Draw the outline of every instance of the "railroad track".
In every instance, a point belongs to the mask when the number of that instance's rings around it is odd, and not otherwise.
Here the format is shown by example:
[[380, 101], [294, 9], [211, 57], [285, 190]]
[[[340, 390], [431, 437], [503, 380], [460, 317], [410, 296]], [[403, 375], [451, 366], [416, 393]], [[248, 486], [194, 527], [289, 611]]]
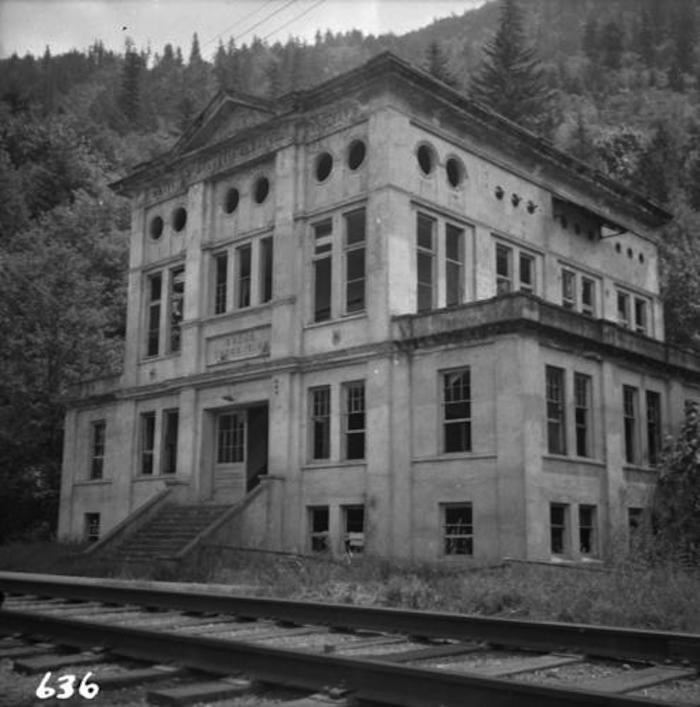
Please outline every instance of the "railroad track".
[[4, 594], [0, 620], [0, 657], [13, 658], [16, 671], [37, 674], [90, 671], [102, 691], [155, 680], [166, 685], [150, 689], [150, 700], [175, 703], [208, 702], [244, 692], [261, 683], [326, 695], [289, 701], [289, 705], [372, 703], [413, 707], [484, 705], [491, 707], [512, 706], [700, 704], [700, 635], [467, 616], [454, 614], [234, 596], [224, 589], [184, 589], [182, 585], [99, 580], [0, 572], [0, 591]]

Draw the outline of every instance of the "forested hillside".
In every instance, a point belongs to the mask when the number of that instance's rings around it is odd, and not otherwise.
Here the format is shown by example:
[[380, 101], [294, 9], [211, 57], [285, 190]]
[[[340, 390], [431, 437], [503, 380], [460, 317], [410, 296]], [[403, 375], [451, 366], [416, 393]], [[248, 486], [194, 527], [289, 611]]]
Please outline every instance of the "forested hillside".
[[[381, 50], [390, 50], [466, 92], [483, 59], [483, 47], [499, 25], [500, 6], [495, 2], [402, 36], [318, 33], [311, 44], [292, 39], [271, 45], [259, 39], [239, 46], [223, 37], [211, 61], [204, 58], [195, 34], [190, 47], [142, 48], [127, 42], [122, 52], [109, 51], [101, 43], [58, 56], [16, 56], [0, 61], [0, 480], [0, 542], [18, 533], [51, 531], [55, 514], [64, 407], [71, 382], [118, 371], [124, 328], [128, 205], [107, 186], [135, 165], [166, 150], [219, 89], [273, 96], [315, 84], [365, 61]], [[695, 241], [700, 225], [700, 56], [696, 47], [700, 19], [695, 0], [529, 0], [522, 2], [527, 40], [536, 51], [552, 96], [543, 129], [554, 144], [658, 200], [677, 215], [663, 236], [663, 275], [668, 339], [678, 345], [700, 347], [700, 248]]]

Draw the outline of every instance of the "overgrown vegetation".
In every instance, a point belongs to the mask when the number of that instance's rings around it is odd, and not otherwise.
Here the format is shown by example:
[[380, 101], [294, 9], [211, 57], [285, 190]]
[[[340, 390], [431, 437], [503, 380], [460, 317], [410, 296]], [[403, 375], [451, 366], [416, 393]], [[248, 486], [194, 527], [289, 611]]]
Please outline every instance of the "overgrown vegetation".
[[[584, 3], [561, 0], [521, 0], [516, 30], [497, 42], [502, 3], [493, 1], [460, 17], [445, 18], [406, 36], [318, 33], [311, 44], [296, 39], [270, 44], [258, 38], [240, 46], [223, 38], [211, 61], [206, 60], [195, 34], [188, 54], [169, 44], [156, 53], [127, 41], [123, 54], [108, 50], [98, 41], [84, 51], [77, 49], [59, 56], [13, 56], [0, 62], [0, 488], [0, 543], [19, 537], [50, 535], [55, 526], [64, 413], [72, 382], [117, 371], [123, 339], [128, 219], [128, 205], [109, 191], [107, 184], [170, 146], [219, 89], [274, 96], [321, 82], [366, 61], [381, 50], [391, 50], [467, 94], [474, 74], [484, 62], [484, 46], [498, 47], [503, 57], [520, 45], [515, 68], [530, 67], [513, 88], [528, 91], [535, 73], [537, 92], [552, 99], [537, 103], [533, 127], [546, 131], [555, 143], [608, 174], [654, 197], [677, 215], [661, 238], [662, 291], [666, 301], [666, 331], [669, 342], [700, 349], [700, 142], [698, 19], [695, 0], [588, 0]], [[535, 49], [540, 61], [535, 63], [527, 48]], [[515, 0], [508, 0], [505, 7], [517, 11]]]
[[446, 611], [492, 616], [603, 624], [663, 630], [700, 632], [700, 575], [668, 566], [646, 567], [623, 563], [610, 570], [517, 563], [490, 568], [467, 569], [444, 565], [388, 562], [369, 558], [354, 558], [350, 563], [238, 551], [205, 553], [183, 567], [159, 563], [137, 566], [127, 566], [81, 557], [77, 546], [34, 544], [0, 546], [0, 570], [49, 571], [70, 574], [226, 585], [234, 592], [308, 600]]

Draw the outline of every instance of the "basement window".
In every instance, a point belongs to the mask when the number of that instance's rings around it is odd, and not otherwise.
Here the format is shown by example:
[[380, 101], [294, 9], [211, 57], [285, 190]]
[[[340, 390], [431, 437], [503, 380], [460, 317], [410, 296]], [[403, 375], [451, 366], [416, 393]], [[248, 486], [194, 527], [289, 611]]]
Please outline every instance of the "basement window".
[[346, 553], [350, 556], [363, 553], [365, 540], [364, 529], [364, 506], [360, 505], [358, 506], [346, 506], [344, 509], [344, 524], [345, 528], [344, 541], [344, 548]]
[[310, 548], [312, 552], [317, 553], [329, 552], [329, 509], [327, 505], [323, 507], [313, 507], [309, 509], [310, 541]]
[[564, 555], [568, 553], [568, 505], [553, 503], [550, 506], [550, 550], [553, 555]]
[[472, 503], [461, 503], [459, 504], [446, 504], [442, 505], [443, 523], [443, 551], [445, 556], [454, 556], [458, 555], [467, 556], [473, 556], [473, 536]]
[[85, 541], [91, 543], [98, 542], [100, 535], [100, 513], [86, 513], [84, 517], [84, 533]]

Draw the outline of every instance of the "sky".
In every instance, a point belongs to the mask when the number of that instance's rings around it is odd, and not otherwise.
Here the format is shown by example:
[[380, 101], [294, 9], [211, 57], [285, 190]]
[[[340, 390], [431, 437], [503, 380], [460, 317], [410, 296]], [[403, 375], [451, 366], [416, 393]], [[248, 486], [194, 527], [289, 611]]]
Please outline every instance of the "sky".
[[99, 38], [109, 50], [122, 51], [126, 37], [131, 38], [139, 50], [150, 46], [154, 52], [160, 52], [166, 43], [181, 47], [186, 58], [189, 52], [193, 33], [197, 32], [203, 57], [211, 60], [221, 38], [225, 44], [232, 35], [238, 45], [249, 42], [255, 34], [269, 42], [284, 41], [292, 35], [312, 42], [317, 29], [345, 32], [355, 28], [366, 34], [403, 33], [422, 27], [439, 18], [462, 14], [483, 4], [486, 0], [0, 0], [0, 58], [31, 53], [40, 57], [48, 44], [53, 55], [75, 49], [84, 50]]

